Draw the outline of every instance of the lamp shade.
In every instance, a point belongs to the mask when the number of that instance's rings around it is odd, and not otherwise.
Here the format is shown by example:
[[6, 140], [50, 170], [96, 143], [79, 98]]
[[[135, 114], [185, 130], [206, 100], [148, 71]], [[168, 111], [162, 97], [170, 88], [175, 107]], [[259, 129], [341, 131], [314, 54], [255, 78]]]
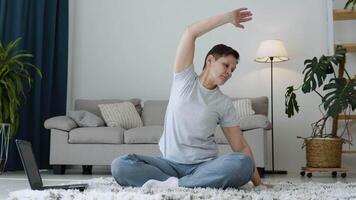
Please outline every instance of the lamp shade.
[[279, 62], [281, 62], [289, 60], [287, 53], [287, 52], [282, 41], [280, 40], [264, 40], [260, 45], [257, 51], [256, 57], [255, 60], [256, 62], [269, 63], [272, 61], [271, 59], [272, 57], [273, 61], [274, 63]]

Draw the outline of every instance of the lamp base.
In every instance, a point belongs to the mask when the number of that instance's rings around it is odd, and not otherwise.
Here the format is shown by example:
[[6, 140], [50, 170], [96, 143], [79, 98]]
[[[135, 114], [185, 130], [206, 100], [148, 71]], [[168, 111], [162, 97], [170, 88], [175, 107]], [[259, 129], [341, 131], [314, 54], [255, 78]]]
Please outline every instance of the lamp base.
[[265, 170], [265, 172], [263, 173], [268, 174], [287, 174], [287, 171], [283, 170]]

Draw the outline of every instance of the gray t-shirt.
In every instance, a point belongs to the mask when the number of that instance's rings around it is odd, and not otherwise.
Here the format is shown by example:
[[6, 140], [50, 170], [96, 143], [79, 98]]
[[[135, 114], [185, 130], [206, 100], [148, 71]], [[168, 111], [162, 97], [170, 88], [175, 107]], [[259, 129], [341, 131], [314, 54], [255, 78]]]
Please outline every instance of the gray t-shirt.
[[214, 135], [218, 124], [223, 127], [231, 127], [239, 125], [234, 107], [230, 98], [222, 93], [218, 87], [212, 90], [207, 89], [201, 84], [197, 75], [192, 65], [183, 71], [174, 74], [173, 82], [171, 90], [170, 97], [165, 117], [164, 131], [159, 143], [160, 149], [164, 158], [179, 163], [190, 164], [202, 162], [216, 158], [218, 154], [218, 150]]

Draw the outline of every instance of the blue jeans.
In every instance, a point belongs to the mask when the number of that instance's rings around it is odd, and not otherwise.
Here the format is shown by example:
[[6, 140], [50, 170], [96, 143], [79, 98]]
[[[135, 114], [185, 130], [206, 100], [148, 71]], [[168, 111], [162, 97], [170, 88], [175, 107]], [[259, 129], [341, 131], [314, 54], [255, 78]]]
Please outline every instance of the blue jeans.
[[241, 153], [231, 152], [232, 153], [227, 153], [215, 159], [201, 163], [195, 164], [182, 164], [173, 162], [158, 156], [149, 156], [133, 154], [129, 154], [115, 159], [111, 165], [111, 171], [114, 178], [120, 186], [129, 186], [140, 187], [147, 181], [150, 179], [164, 181], [170, 177], [177, 177], [179, 186], [191, 188], [198, 187], [226, 188], [230, 187], [235, 188], [239, 187], [247, 183], [251, 178], [253, 174], [254, 168], [253, 162], [251, 158]]

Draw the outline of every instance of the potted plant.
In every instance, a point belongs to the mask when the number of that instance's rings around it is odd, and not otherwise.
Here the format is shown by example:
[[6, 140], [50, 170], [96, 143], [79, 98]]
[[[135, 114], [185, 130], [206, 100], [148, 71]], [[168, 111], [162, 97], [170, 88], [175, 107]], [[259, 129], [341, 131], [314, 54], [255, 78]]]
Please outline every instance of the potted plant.
[[0, 164], [0, 175], [3, 171], [7, 160], [9, 140], [18, 129], [19, 125], [19, 110], [22, 100], [25, 96], [23, 85], [23, 81], [27, 82], [27, 83], [31, 89], [33, 80], [28, 70], [30, 68], [34, 69], [37, 74], [42, 78], [41, 71], [36, 66], [27, 61], [28, 59], [33, 57], [32, 55], [22, 50], [18, 50], [18, 45], [21, 39], [19, 38], [4, 46], [0, 40], [0, 126], [1, 141]]
[[[307, 167], [341, 167], [341, 161], [342, 143], [349, 141], [341, 136], [343, 135], [337, 135], [337, 130], [335, 129], [330, 133], [325, 133], [325, 127], [326, 123], [329, 118], [336, 118], [340, 113], [344, 113], [345, 117], [350, 116], [350, 110], [354, 111], [356, 107], [356, 78], [350, 75], [344, 67], [345, 62], [344, 62], [346, 50], [340, 46], [335, 49], [335, 54], [331, 56], [326, 56], [322, 55], [319, 59], [316, 57], [304, 61], [305, 68], [303, 71], [304, 77], [302, 85], [296, 89], [293, 85], [288, 87], [285, 96], [285, 113], [290, 117], [294, 115], [294, 112], [299, 112], [299, 106], [296, 97], [296, 91], [300, 89], [306, 94], [313, 92], [319, 96], [321, 100], [319, 107], [322, 113], [322, 118], [312, 124], [312, 135], [304, 140], [306, 146], [307, 156]], [[337, 76], [336, 68], [342, 68]], [[346, 124], [345, 130], [350, 133]], [[317, 91], [321, 88], [323, 92]]]

